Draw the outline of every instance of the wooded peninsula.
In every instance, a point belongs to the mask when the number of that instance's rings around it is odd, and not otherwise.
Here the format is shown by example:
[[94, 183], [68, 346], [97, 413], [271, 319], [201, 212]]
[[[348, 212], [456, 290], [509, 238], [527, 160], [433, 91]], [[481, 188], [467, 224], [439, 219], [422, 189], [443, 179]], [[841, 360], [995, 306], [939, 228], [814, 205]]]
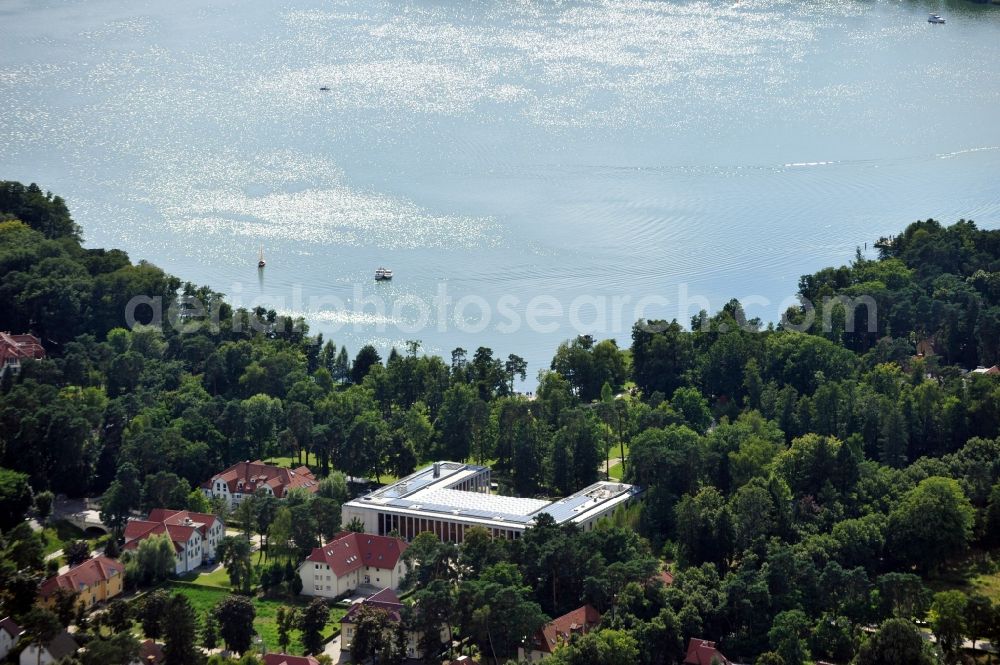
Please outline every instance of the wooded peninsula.
[[[520, 662], [539, 654], [551, 665], [675, 665], [702, 651], [720, 663], [908, 665], [993, 662], [1000, 636], [1000, 235], [963, 219], [949, 226], [928, 218], [878, 242], [878, 259], [863, 257], [801, 277], [797, 289], [803, 303], [834, 302], [832, 316], [803, 327], [808, 307], [792, 308], [781, 325], [748, 319], [738, 300], [688, 321], [637, 321], [629, 348], [585, 335], [559, 345], [531, 396], [514, 390], [530, 369], [519, 356], [497, 357], [490, 348], [455, 349], [449, 359], [423, 354], [418, 340], [382, 358], [373, 345], [352, 351], [273, 311], [233, 309], [220, 293], [184, 281], [117, 249], [87, 249], [64, 201], [34, 185], [0, 184], [0, 333], [10, 349], [0, 360], [0, 613], [21, 631], [6, 658], [87, 665], [139, 662], [140, 649], [159, 649], [165, 663], [265, 663], [272, 652], [307, 653], [314, 663], [329, 661], [331, 638], [359, 662]], [[372, 535], [398, 543], [404, 573], [392, 601], [348, 602], [313, 594], [304, 571], [329, 542], [366, 532], [365, 525], [341, 519], [343, 503], [442, 459], [490, 467], [495, 494], [540, 499], [568, 496], [601, 480], [636, 485], [641, 495], [587, 530], [542, 514], [519, 538], [497, 538], [475, 527], [460, 542], [433, 533]], [[315, 474], [306, 488], [249, 490], [241, 501], [218, 498], [211, 479], [251, 459], [274, 469]], [[162, 297], [166, 309], [190, 295], [219, 312], [219, 323], [126, 327], [123, 312], [135, 296]], [[226, 525], [213, 554], [180, 575], [171, 511]], [[84, 602], [80, 587], [49, 593], [47, 588], [89, 561], [119, 573], [120, 592]], [[60, 515], [59, 503], [92, 499], [107, 533], [72, 527]], [[135, 524], [159, 522], [166, 534], [133, 539]], [[59, 635], [69, 635], [77, 648], [57, 655]]]

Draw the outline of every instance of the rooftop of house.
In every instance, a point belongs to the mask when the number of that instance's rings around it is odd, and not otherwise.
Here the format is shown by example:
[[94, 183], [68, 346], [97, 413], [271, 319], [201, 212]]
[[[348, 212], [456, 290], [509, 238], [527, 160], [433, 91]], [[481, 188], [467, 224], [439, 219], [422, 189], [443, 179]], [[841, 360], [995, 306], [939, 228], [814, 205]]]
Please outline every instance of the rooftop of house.
[[248, 461], [240, 462], [215, 475], [200, 486], [205, 489], [213, 490], [216, 482], [225, 482], [230, 493], [250, 494], [262, 487], [269, 487], [276, 498], [283, 498], [288, 491], [300, 488], [313, 493], [318, 489], [318, 482], [309, 468], [304, 466], [293, 469], [267, 464], [258, 460], [253, 462]]
[[39, 589], [39, 596], [46, 598], [61, 588], [73, 591], [79, 591], [85, 587], [92, 587], [101, 582], [105, 582], [124, 573], [124, 564], [104, 556], [99, 556], [88, 560], [70, 569], [66, 573], [49, 578], [43, 582]]
[[20, 635], [24, 632], [24, 629], [9, 617], [4, 617], [0, 622], [0, 630], [2, 630], [12, 637], [16, 637]]
[[402, 539], [365, 533], [343, 532], [326, 544], [313, 550], [302, 565], [313, 563], [326, 564], [339, 577], [365, 566], [387, 569], [394, 569], [408, 544]]
[[71, 634], [64, 630], [57, 635], [45, 646], [45, 650], [51, 655], [54, 660], [58, 661], [76, 653], [80, 647]]
[[595, 627], [601, 620], [601, 615], [593, 606], [586, 604], [545, 624], [535, 635], [532, 640], [531, 648], [536, 651], [551, 652], [558, 646], [568, 641], [573, 634], [585, 634]]
[[181, 552], [197, 530], [204, 538], [208, 531], [219, 521], [214, 515], [187, 511], [180, 511], [165, 509], [154, 509], [147, 520], [130, 520], [126, 525], [124, 533], [125, 549], [135, 549], [141, 541], [153, 535], [167, 533], [174, 544], [175, 551]]
[[9, 332], [0, 332], [0, 363], [4, 362], [9, 359], [32, 358], [45, 358], [45, 351], [39, 339], [33, 335], [29, 334], [13, 334]]
[[731, 665], [731, 661], [724, 656], [716, 647], [715, 642], [695, 638], [691, 638], [688, 645], [688, 650], [682, 665]]
[[138, 657], [139, 662], [148, 665], [158, 665], [165, 661], [165, 655], [161, 646], [151, 639], [147, 639], [140, 643]]
[[157, 522], [142, 520], [130, 520], [126, 525], [123, 536], [125, 540], [123, 548], [127, 550], [137, 549], [140, 542], [154, 535], [168, 534], [174, 546], [175, 552], [182, 552], [198, 528], [191, 526], [170, 525], [162, 522]]
[[403, 605], [397, 595], [390, 588], [385, 588], [370, 596], [360, 601], [353, 604], [345, 615], [341, 620], [342, 623], [352, 623], [354, 619], [362, 607], [372, 607], [384, 610], [389, 616], [390, 620], [396, 622], [401, 621]]

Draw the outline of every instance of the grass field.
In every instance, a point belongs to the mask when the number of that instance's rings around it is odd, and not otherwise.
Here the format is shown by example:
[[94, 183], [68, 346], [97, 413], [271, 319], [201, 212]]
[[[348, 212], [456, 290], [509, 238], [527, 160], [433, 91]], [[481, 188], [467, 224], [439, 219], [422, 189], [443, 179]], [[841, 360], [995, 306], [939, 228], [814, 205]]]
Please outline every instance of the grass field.
[[220, 566], [215, 571], [209, 572], [204, 572], [196, 574], [189, 574], [182, 577], [181, 580], [202, 586], [224, 589], [229, 590], [231, 587], [228, 574], [224, 567]]
[[1000, 565], [992, 561], [989, 556], [975, 550], [968, 558], [963, 565], [949, 571], [940, 578], [928, 581], [928, 585], [934, 592], [946, 590], [957, 589], [967, 594], [979, 593], [988, 597], [994, 602], [1000, 602]]
[[[263, 640], [268, 650], [278, 651], [278, 632], [276, 620], [276, 612], [280, 606], [303, 608], [307, 605], [310, 599], [302, 596], [295, 599], [285, 599], [277, 600], [257, 598], [253, 599], [256, 612], [254, 627]], [[180, 582], [173, 582], [168, 585], [169, 591], [183, 594], [191, 603], [200, 619], [220, 601], [229, 594], [228, 589], [197, 585]], [[331, 612], [331, 619], [323, 637], [329, 637], [335, 628], [339, 628], [339, 622], [346, 612], [342, 608], [334, 607]], [[300, 639], [300, 634], [297, 630], [292, 633], [291, 653], [301, 654], [303, 649]]]
[[94, 538], [87, 538], [82, 530], [64, 520], [57, 520], [45, 526], [41, 532], [44, 542], [43, 555], [47, 555], [63, 548], [71, 542], [78, 540], [85, 540], [89, 543], [91, 550], [98, 549], [107, 540], [105, 536]]

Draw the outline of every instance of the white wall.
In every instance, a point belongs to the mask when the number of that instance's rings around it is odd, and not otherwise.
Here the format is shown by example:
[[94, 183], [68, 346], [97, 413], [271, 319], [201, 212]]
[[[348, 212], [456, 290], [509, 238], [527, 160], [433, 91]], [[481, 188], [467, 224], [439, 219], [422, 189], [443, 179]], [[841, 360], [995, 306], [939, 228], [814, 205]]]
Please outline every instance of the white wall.
[[28, 646], [25, 650], [21, 652], [20, 659], [20, 665], [49, 665], [55, 661], [46, 649], [42, 648], [41, 659], [38, 661], [38, 646], [33, 644]]
[[6, 658], [11, 649], [19, 642], [19, 636], [12, 637], [4, 630], [0, 630], [0, 660]]

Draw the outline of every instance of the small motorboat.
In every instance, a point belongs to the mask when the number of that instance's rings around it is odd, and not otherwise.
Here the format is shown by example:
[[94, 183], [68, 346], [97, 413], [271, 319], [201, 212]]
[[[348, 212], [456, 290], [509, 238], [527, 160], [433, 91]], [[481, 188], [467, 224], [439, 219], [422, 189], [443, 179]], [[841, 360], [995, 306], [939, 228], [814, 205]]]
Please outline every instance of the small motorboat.
[[947, 20], [938, 14], [931, 13], [927, 19], [929, 23], [940, 24], [945, 24]]
[[375, 281], [382, 281], [391, 280], [393, 276], [392, 270], [384, 267], [378, 267], [375, 272]]
[[259, 253], [258, 268], [262, 269], [266, 266], [266, 262], [264, 258], [263, 253], [262, 245], [261, 245]]
[[326, 86], [322, 86], [318, 89], [321, 91], [330, 91], [330, 88]]

